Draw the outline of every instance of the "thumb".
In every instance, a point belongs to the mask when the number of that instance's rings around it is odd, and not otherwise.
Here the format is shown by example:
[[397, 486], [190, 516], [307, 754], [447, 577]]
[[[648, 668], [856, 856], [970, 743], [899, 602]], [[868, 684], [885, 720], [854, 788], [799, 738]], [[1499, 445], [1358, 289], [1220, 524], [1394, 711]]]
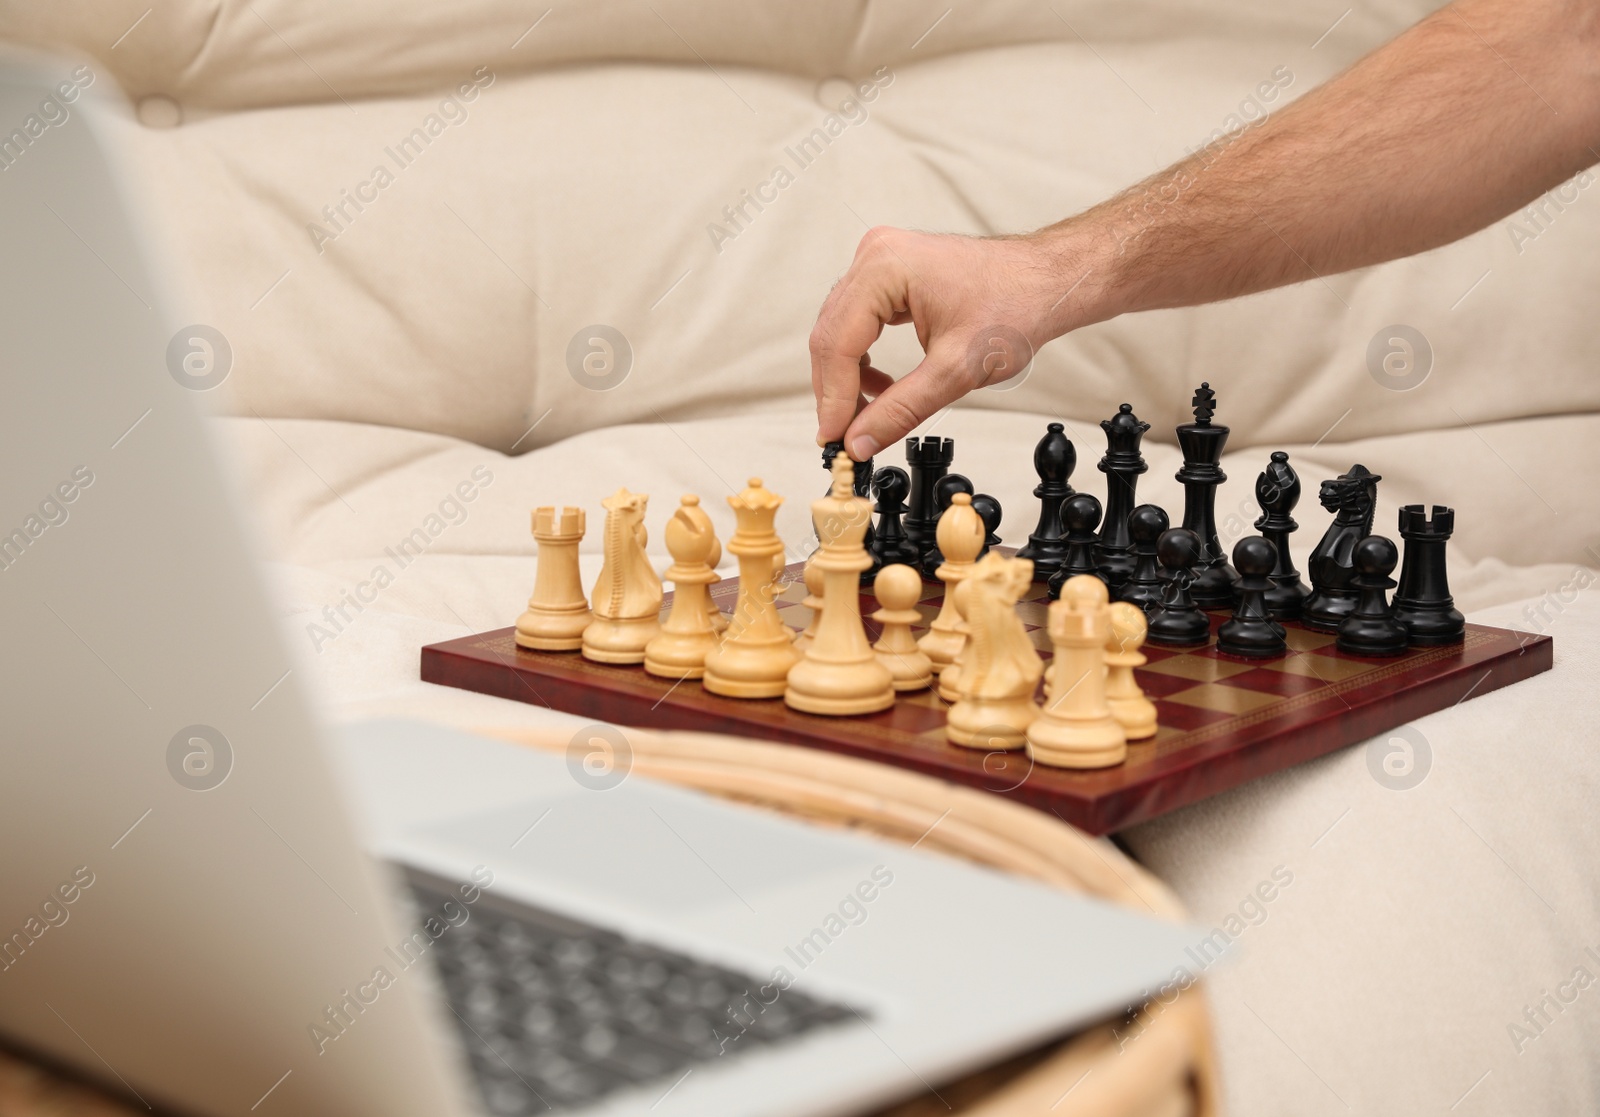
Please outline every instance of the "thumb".
[[871, 457], [888, 445], [904, 437], [939, 411], [963, 396], [970, 386], [959, 373], [961, 352], [951, 353], [937, 346], [916, 368], [884, 390], [857, 415], [845, 434], [845, 444], [851, 457], [859, 462]]

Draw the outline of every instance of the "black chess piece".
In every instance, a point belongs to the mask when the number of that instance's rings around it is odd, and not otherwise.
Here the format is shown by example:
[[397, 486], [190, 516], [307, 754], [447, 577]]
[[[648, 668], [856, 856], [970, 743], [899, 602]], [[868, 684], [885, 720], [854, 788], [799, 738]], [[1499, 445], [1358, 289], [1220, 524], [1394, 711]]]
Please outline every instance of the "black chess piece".
[[[869, 457], [866, 461], [853, 463], [853, 492], [855, 496], [870, 499], [872, 494], [871, 486], [874, 469], [873, 459]], [[873, 559], [873, 565], [860, 573], [861, 585], [871, 585], [881, 567], [874, 546], [874, 527], [869, 512], [863, 543], [869, 557]], [[822, 450], [823, 468], [831, 474], [835, 458], [844, 451], [843, 441], [826, 443]], [[831, 492], [831, 487], [823, 492], [825, 496]]]
[[1161, 606], [1150, 615], [1148, 621], [1148, 638], [1151, 643], [1178, 646], [1188, 646], [1206, 643], [1210, 634], [1210, 618], [1192, 600], [1189, 590], [1194, 568], [1201, 557], [1203, 546], [1199, 536], [1191, 530], [1180, 527], [1163, 532], [1157, 542], [1157, 555], [1161, 564], [1170, 574], [1164, 581], [1164, 594]]
[[1336, 646], [1347, 653], [1370, 656], [1396, 656], [1406, 652], [1408, 637], [1407, 629], [1395, 616], [1386, 592], [1397, 584], [1390, 576], [1399, 559], [1398, 548], [1386, 537], [1372, 535], [1359, 541], [1352, 552], [1356, 573], [1353, 582], [1358, 594], [1355, 608], [1340, 622]]
[[1289, 535], [1299, 527], [1291, 515], [1301, 493], [1301, 483], [1295, 471], [1288, 463], [1288, 453], [1281, 451], [1271, 453], [1270, 463], [1256, 481], [1256, 499], [1264, 514], [1253, 525], [1275, 547], [1276, 561], [1270, 577], [1273, 586], [1266, 592], [1265, 599], [1268, 610], [1275, 619], [1299, 619], [1310, 591], [1294, 566], [1289, 544]]
[[920, 557], [912, 543], [905, 537], [902, 521], [910, 488], [910, 476], [904, 469], [896, 466], [888, 466], [876, 470], [873, 479], [873, 490], [876, 501], [875, 510], [879, 516], [872, 553], [879, 566], [898, 564], [916, 565]]
[[1135, 564], [1132, 574], [1122, 587], [1119, 599], [1137, 605], [1148, 615], [1161, 604], [1163, 596], [1163, 583], [1160, 577], [1157, 555], [1157, 540], [1169, 527], [1169, 519], [1165, 511], [1158, 506], [1147, 504], [1134, 508], [1128, 518], [1128, 527], [1134, 548]]
[[1048, 597], [1057, 599], [1067, 579], [1082, 574], [1097, 574], [1093, 550], [1097, 538], [1096, 529], [1101, 520], [1102, 508], [1100, 501], [1091, 494], [1079, 492], [1069, 497], [1063, 502], [1061, 514], [1066, 530], [1064, 539], [1066, 550], [1060, 564], [1048, 581]]
[[979, 558], [988, 553], [990, 548], [1001, 544], [1002, 540], [997, 533], [1002, 520], [1002, 507], [996, 498], [987, 494], [975, 494], [972, 499], [972, 507], [979, 515], [985, 527], [985, 539]]
[[1074, 492], [1068, 481], [1076, 463], [1076, 452], [1061, 423], [1049, 423], [1046, 434], [1035, 447], [1033, 463], [1040, 482], [1032, 494], [1042, 502], [1037, 526], [1016, 556], [1033, 561], [1033, 576], [1035, 581], [1047, 581], [1058, 569], [1066, 551], [1061, 514], [1062, 502]]
[[1233, 604], [1238, 576], [1227, 560], [1218, 538], [1215, 517], [1216, 488], [1228, 478], [1218, 464], [1230, 432], [1230, 427], [1210, 422], [1215, 410], [1215, 394], [1204, 381], [1193, 397], [1194, 422], [1177, 426], [1177, 437], [1184, 456], [1183, 463], [1175, 478], [1185, 486], [1185, 507], [1182, 525], [1200, 536], [1202, 548], [1190, 594], [1195, 603], [1203, 607], [1224, 607]]
[[[953, 496], [960, 491], [972, 496], [975, 490], [969, 479], [960, 474], [947, 474], [937, 479], [933, 486], [935, 514], [934, 519], [936, 528], [938, 519], [951, 504]], [[937, 569], [945, 562], [938, 545], [936, 535], [923, 550], [920, 561], [920, 568], [925, 577], [932, 579], [937, 578]]]
[[911, 477], [911, 487], [907, 512], [903, 520], [904, 535], [915, 545], [919, 558], [934, 542], [939, 511], [936, 501], [935, 486], [948, 472], [953, 461], [954, 439], [931, 437], [906, 439], [906, 458]]
[[1429, 646], [1455, 643], [1464, 640], [1465, 620], [1461, 612], [1454, 608], [1447, 577], [1445, 545], [1453, 531], [1453, 509], [1438, 505], [1433, 506], [1430, 520], [1423, 505], [1407, 505], [1399, 510], [1399, 531], [1406, 545], [1399, 582], [1393, 601], [1394, 616], [1407, 628], [1410, 645]]
[[1107, 476], [1107, 495], [1104, 522], [1094, 551], [1097, 571], [1115, 596], [1122, 585], [1132, 576], [1136, 561], [1127, 520], [1134, 506], [1137, 479], [1149, 467], [1140, 454], [1140, 441], [1150, 425], [1133, 414], [1131, 404], [1122, 403], [1116, 416], [1100, 423], [1107, 436], [1107, 451], [1097, 468]]
[[1261, 536], [1245, 536], [1236, 543], [1232, 554], [1233, 564], [1239, 573], [1238, 598], [1232, 617], [1219, 627], [1217, 649], [1228, 654], [1256, 658], [1285, 655], [1287, 649], [1285, 629], [1272, 618], [1265, 599], [1273, 584], [1269, 576], [1277, 561], [1276, 549], [1269, 540]]
[[1309, 568], [1312, 590], [1303, 607], [1301, 620], [1307, 627], [1322, 632], [1337, 632], [1341, 621], [1355, 608], [1357, 595], [1353, 582], [1356, 573], [1353, 558], [1356, 545], [1372, 533], [1377, 484], [1382, 478], [1356, 463], [1348, 472], [1321, 485], [1318, 498], [1325, 509], [1335, 513], [1335, 517], [1310, 557]]

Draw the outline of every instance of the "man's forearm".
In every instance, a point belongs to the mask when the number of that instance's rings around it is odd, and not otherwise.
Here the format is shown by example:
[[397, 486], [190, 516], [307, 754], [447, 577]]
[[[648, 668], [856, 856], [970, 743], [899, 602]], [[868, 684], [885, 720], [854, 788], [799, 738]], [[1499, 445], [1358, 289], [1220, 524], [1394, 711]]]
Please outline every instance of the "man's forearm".
[[1129, 311], [1211, 302], [1372, 264], [1444, 245], [1503, 217], [1600, 159], [1600, 3], [1551, 0], [1461, 0], [1442, 9], [1341, 75], [1255, 127], [1230, 135], [1102, 205], [1034, 235], [1058, 262], [1061, 281], [1080, 288], [1060, 303], [1053, 334]]

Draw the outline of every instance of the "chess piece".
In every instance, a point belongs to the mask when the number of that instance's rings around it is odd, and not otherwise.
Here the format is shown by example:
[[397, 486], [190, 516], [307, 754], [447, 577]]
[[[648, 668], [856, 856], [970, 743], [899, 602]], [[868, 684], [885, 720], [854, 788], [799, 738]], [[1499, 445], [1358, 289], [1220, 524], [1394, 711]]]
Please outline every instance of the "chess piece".
[[673, 600], [665, 623], [645, 647], [644, 668], [649, 674], [671, 679], [697, 679], [703, 677], [705, 657], [718, 641], [707, 610], [708, 587], [718, 577], [708, 564], [716, 541], [713, 524], [695, 494], [682, 496], [679, 508], [669, 520], [665, 532], [665, 545], [674, 562], [663, 574], [674, 586]]
[[1353, 654], [1371, 656], [1397, 656], [1406, 652], [1408, 636], [1406, 628], [1396, 617], [1385, 591], [1397, 585], [1390, 575], [1399, 560], [1398, 550], [1392, 541], [1383, 536], [1368, 536], [1355, 546], [1352, 558], [1357, 573], [1353, 582], [1358, 594], [1356, 605], [1339, 624], [1337, 643], [1338, 650]]
[[1158, 729], [1156, 708], [1145, 696], [1134, 675], [1134, 669], [1147, 664], [1147, 657], [1139, 651], [1147, 637], [1147, 622], [1144, 612], [1135, 604], [1125, 601], [1110, 604], [1111, 634], [1107, 642], [1104, 659], [1107, 666], [1106, 685], [1107, 704], [1129, 741], [1142, 740], [1154, 736]]
[[933, 679], [932, 662], [918, 648], [911, 632], [911, 625], [920, 621], [922, 615], [914, 608], [922, 592], [923, 581], [918, 571], [909, 565], [893, 564], [881, 568], [874, 582], [874, 593], [880, 607], [871, 616], [881, 627], [881, 636], [873, 647], [878, 659], [890, 672], [895, 692], [914, 691], [929, 688]]
[[867, 714], [888, 708], [894, 701], [893, 675], [878, 659], [866, 636], [860, 611], [859, 576], [871, 562], [862, 543], [872, 504], [854, 492], [853, 462], [842, 453], [833, 460], [833, 493], [812, 503], [813, 520], [823, 528], [822, 544], [810, 563], [822, 571], [824, 580], [823, 608], [812, 639], [788, 674], [784, 700], [789, 707], [809, 713], [840, 716]]
[[1098, 576], [1080, 575], [1065, 581], [1060, 598], [1048, 607], [1048, 632], [1053, 646], [1044, 707], [1025, 732], [1028, 754], [1036, 763], [1065, 768], [1100, 768], [1125, 762], [1127, 751], [1126, 734], [1107, 703], [1105, 650], [1112, 631], [1108, 589]]
[[973, 507], [978, 513], [984, 524], [985, 532], [984, 548], [980, 554], [980, 559], [989, 552], [990, 548], [1000, 545], [1002, 541], [997, 533], [1002, 520], [1002, 507], [997, 499], [987, 494], [974, 494], [973, 499]]
[[[933, 486], [936, 515], [941, 517], [958, 491], [972, 496], [976, 489], [964, 475], [951, 473], [939, 478]], [[943, 556], [939, 548], [936, 531], [934, 537], [924, 549], [920, 565], [924, 578], [936, 578], [938, 568], [943, 562]]]
[[582, 588], [577, 548], [585, 532], [585, 512], [580, 508], [539, 507], [532, 512], [531, 529], [538, 548], [535, 585], [526, 610], [516, 622], [515, 643], [524, 648], [551, 651], [571, 651], [581, 648], [583, 633], [593, 617]]
[[915, 549], [915, 563], [935, 541], [940, 511], [936, 502], [935, 484], [947, 474], [953, 461], [954, 440], [930, 436], [922, 438], [908, 438], [905, 445], [906, 459], [911, 472], [911, 483], [908, 510], [903, 520], [904, 533]]
[[959, 611], [954, 598], [954, 589], [971, 569], [982, 547], [985, 526], [971, 504], [972, 497], [964, 493], [956, 493], [951, 504], [940, 518], [937, 530], [938, 538], [945, 560], [936, 573], [945, 586], [940, 611], [918, 643], [919, 648], [927, 655], [937, 671], [941, 671], [953, 662], [964, 644], [965, 636], [960, 627]]
[[1423, 505], [1407, 505], [1399, 510], [1399, 531], [1406, 545], [1399, 582], [1393, 601], [1394, 616], [1407, 628], [1410, 645], [1429, 646], [1457, 643], [1464, 639], [1465, 621], [1461, 612], [1454, 608], [1448, 584], [1445, 545], [1453, 530], [1453, 509], [1438, 505], [1433, 506], [1431, 521]]
[[1021, 748], [1025, 743], [1025, 732], [1040, 712], [1034, 698], [1044, 667], [1015, 606], [1032, 585], [1032, 565], [1029, 560], [1005, 557], [997, 553], [981, 558], [954, 590], [969, 633], [959, 666], [956, 700], [948, 712], [946, 734], [951, 743], [990, 750]]
[[[730, 620], [710, 594], [710, 586], [722, 581], [718, 574], [707, 587], [708, 591], [706, 601], [707, 612], [713, 631], [719, 635], [726, 630]], [[722, 544], [713, 534], [711, 552], [707, 559], [707, 564], [715, 574], [716, 567], [720, 565], [722, 557]]]
[[784, 693], [790, 668], [799, 660], [790, 631], [781, 621], [771, 593], [771, 575], [775, 556], [783, 555], [784, 548], [772, 525], [782, 498], [765, 488], [759, 478], [751, 478], [746, 489], [727, 498], [736, 515], [736, 529], [726, 548], [739, 558], [740, 584], [734, 615], [719, 645], [707, 654], [703, 684], [709, 692], [735, 698], [770, 698]]
[[1138, 477], [1149, 469], [1140, 452], [1140, 442], [1150, 423], [1139, 420], [1128, 403], [1122, 403], [1116, 416], [1100, 423], [1107, 436], [1107, 451], [1097, 468], [1107, 476], [1107, 493], [1104, 522], [1094, 549], [1095, 569], [1114, 595], [1132, 575], [1135, 563], [1132, 541], [1127, 520], [1134, 506]]
[[1060, 564], [1048, 582], [1048, 596], [1053, 599], [1058, 597], [1066, 580], [1079, 575], [1096, 573], [1094, 550], [1098, 537], [1096, 530], [1101, 518], [1101, 503], [1091, 493], [1078, 492], [1063, 501], [1061, 517], [1066, 527], [1065, 550]]
[[1211, 422], [1215, 407], [1215, 394], [1204, 381], [1193, 397], [1194, 422], [1177, 427], [1177, 436], [1184, 455], [1183, 464], [1174, 478], [1185, 486], [1185, 507], [1182, 526], [1198, 535], [1202, 545], [1189, 595], [1201, 607], [1224, 607], [1233, 604], [1237, 574], [1228, 563], [1217, 536], [1215, 517], [1216, 488], [1227, 479], [1219, 462], [1231, 428]]
[[1306, 627], [1325, 632], [1336, 632], [1342, 619], [1354, 609], [1357, 595], [1354, 585], [1355, 572], [1353, 556], [1356, 545], [1372, 533], [1377, 484], [1382, 478], [1356, 463], [1348, 472], [1321, 485], [1318, 498], [1325, 509], [1336, 515], [1310, 557], [1309, 568], [1312, 590], [1304, 605], [1301, 618]]
[[1134, 549], [1135, 563], [1133, 573], [1123, 587], [1119, 596], [1122, 601], [1136, 605], [1148, 615], [1162, 603], [1163, 585], [1157, 558], [1157, 539], [1169, 528], [1169, 520], [1165, 511], [1158, 506], [1147, 504], [1134, 508], [1128, 518], [1128, 527]]
[[1271, 616], [1265, 601], [1266, 595], [1273, 585], [1269, 577], [1277, 559], [1272, 543], [1262, 536], [1244, 536], [1236, 544], [1233, 551], [1233, 563], [1240, 575], [1237, 600], [1232, 617], [1221, 625], [1218, 634], [1218, 649], [1227, 654], [1257, 658], [1286, 655], [1286, 631]]
[[1198, 536], [1190, 529], [1176, 528], [1162, 533], [1157, 542], [1157, 554], [1160, 564], [1168, 572], [1161, 606], [1148, 615], [1148, 639], [1151, 643], [1178, 646], [1188, 646], [1206, 643], [1210, 634], [1210, 622], [1206, 613], [1196, 606], [1189, 593], [1194, 567], [1201, 554], [1202, 544]]
[[910, 490], [910, 477], [905, 470], [893, 465], [876, 470], [873, 482], [873, 493], [877, 502], [874, 510], [880, 515], [872, 543], [873, 552], [880, 565], [903, 564], [915, 565], [920, 557], [915, 546], [905, 534], [902, 519], [907, 510], [906, 503]]
[[[871, 498], [874, 469], [874, 459], [870, 458], [854, 464], [854, 495], [865, 498]], [[863, 543], [873, 564], [861, 574], [861, 585], [870, 585], [881, 564], [875, 548], [875, 530], [870, 518], [869, 508], [868, 523]], [[826, 443], [822, 451], [823, 468], [831, 473], [834, 458], [844, 451], [842, 441]]]
[[809, 620], [806, 627], [795, 639], [796, 650], [803, 654], [815, 635], [823, 604], [824, 584], [823, 571], [813, 562], [809, 562], [804, 566], [803, 579], [807, 594], [802, 603], [803, 607], [811, 611]]
[[601, 503], [607, 511], [604, 527], [604, 563], [589, 600], [593, 618], [582, 634], [581, 650], [584, 657], [601, 663], [636, 664], [644, 661], [646, 644], [658, 633], [663, 589], [645, 550], [647, 536], [643, 522], [649, 496], [620, 489]]
[[1271, 616], [1281, 619], [1299, 619], [1310, 591], [1295, 568], [1289, 545], [1289, 536], [1299, 527], [1291, 514], [1300, 496], [1301, 484], [1296, 472], [1288, 463], [1289, 455], [1281, 450], [1271, 453], [1270, 463], [1256, 481], [1256, 498], [1263, 514], [1253, 525], [1275, 547], [1276, 559], [1270, 578], [1273, 586], [1266, 592], [1265, 601]]
[[1040, 482], [1032, 494], [1042, 502], [1037, 528], [1029, 535], [1027, 544], [1018, 550], [1016, 557], [1030, 559], [1034, 564], [1035, 581], [1047, 581], [1058, 570], [1066, 550], [1061, 519], [1062, 503], [1074, 492], [1068, 480], [1076, 464], [1076, 454], [1072, 443], [1063, 432], [1063, 423], [1048, 423], [1047, 432], [1034, 449], [1033, 463]]

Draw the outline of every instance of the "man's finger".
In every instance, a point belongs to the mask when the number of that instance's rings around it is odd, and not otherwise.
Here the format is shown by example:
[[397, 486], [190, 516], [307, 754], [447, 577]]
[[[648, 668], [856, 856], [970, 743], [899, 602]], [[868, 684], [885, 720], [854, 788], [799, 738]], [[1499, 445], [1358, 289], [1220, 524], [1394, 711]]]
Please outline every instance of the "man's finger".
[[890, 375], [867, 363], [864, 358], [861, 368], [860, 377], [860, 385], [862, 393], [868, 397], [875, 397], [884, 393], [895, 381]]
[[824, 305], [810, 337], [813, 388], [817, 399], [818, 439], [820, 444], [840, 438], [854, 417], [861, 384], [861, 361], [904, 300], [903, 277], [889, 270], [852, 268]]
[[845, 446], [853, 459], [860, 461], [872, 456], [886, 446], [904, 437], [923, 422], [961, 396], [964, 389], [952, 372], [947, 354], [930, 354], [906, 376], [890, 384], [854, 418], [844, 436]]

